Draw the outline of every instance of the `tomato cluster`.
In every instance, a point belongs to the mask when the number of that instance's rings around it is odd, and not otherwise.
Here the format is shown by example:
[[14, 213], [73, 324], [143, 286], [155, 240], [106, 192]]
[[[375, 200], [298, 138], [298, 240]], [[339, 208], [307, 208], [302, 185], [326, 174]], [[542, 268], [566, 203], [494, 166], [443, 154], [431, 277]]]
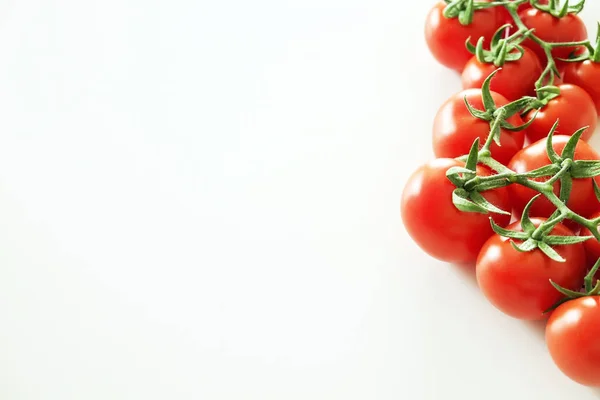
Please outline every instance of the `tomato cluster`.
[[600, 223], [600, 156], [587, 142], [595, 131], [600, 110], [600, 36], [595, 51], [587, 39], [587, 30], [575, 9], [557, 12], [555, 2], [514, 0], [509, 4], [491, 5], [489, 0], [454, 2], [438, 1], [426, 18], [425, 38], [432, 55], [443, 65], [461, 74], [463, 90], [449, 98], [440, 108], [434, 120], [432, 139], [435, 159], [418, 168], [407, 181], [401, 200], [401, 217], [407, 232], [423, 251], [440, 261], [474, 265], [477, 281], [482, 292], [495, 307], [509, 316], [525, 320], [548, 319], [546, 332], [547, 346], [558, 367], [573, 380], [585, 385], [600, 386], [600, 318], [600, 284], [594, 288], [600, 255], [598, 227]]

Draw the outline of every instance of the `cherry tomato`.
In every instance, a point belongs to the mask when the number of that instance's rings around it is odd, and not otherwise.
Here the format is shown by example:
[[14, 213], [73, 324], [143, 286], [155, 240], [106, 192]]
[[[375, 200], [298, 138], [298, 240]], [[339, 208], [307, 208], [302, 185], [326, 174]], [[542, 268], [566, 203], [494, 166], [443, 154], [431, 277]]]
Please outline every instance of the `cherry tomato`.
[[[600, 242], [594, 238], [588, 240], [583, 243], [586, 251], [587, 260], [588, 268], [591, 269], [594, 265], [600, 258]], [[580, 234], [582, 236], [592, 236], [591, 231], [586, 228], [582, 228]], [[600, 212], [596, 212], [589, 217], [591, 219], [600, 218]]]
[[[491, 90], [496, 92], [502, 95], [511, 101], [517, 100], [525, 96], [535, 96], [535, 83], [543, 71], [542, 67], [538, 58], [532, 50], [524, 47], [524, 53], [521, 59], [511, 62], [506, 62], [502, 68], [494, 77], [491, 82]], [[474, 56], [466, 65], [462, 74], [462, 83], [463, 89], [474, 88], [481, 88], [483, 83], [490, 74], [498, 68], [493, 63], [482, 63]]]
[[596, 387], [600, 386], [600, 346], [598, 345], [600, 336], [600, 296], [579, 298], [569, 301], [558, 307], [549, 318], [546, 328], [545, 336], [548, 349], [553, 360], [560, 370], [571, 379], [583, 385]]
[[444, 1], [440, 1], [432, 8], [427, 17], [425, 27], [425, 35], [426, 41], [431, 52], [438, 62], [447, 67], [461, 72], [465, 65], [472, 56], [465, 46], [466, 40], [470, 37], [476, 42], [480, 37], [484, 37], [488, 43], [495, 32], [502, 24], [502, 17], [497, 7], [475, 11], [472, 24], [465, 26], [460, 24], [458, 18], [454, 18], [448, 19], [443, 16], [443, 11], [447, 5]]
[[[476, 267], [477, 282], [486, 297], [493, 305], [506, 314], [515, 318], [527, 320], [539, 320], [545, 318], [544, 312], [561, 299], [562, 295], [550, 284], [550, 280], [568, 289], [575, 290], [581, 289], [586, 272], [585, 259], [585, 252], [582, 244], [559, 246], [553, 247], [566, 261], [561, 263], [553, 260], [539, 249], [528, 252], [520, 252], [513, 248], [509, 239], [495, 234], [485, 243], [477, 260]], [[573, 232], [559, 223], [550, 234], [561, 236], [574, 236]], [[508, 229], [515, 230], [521, 230], [520, 221], [511, 225]], [[532, 218], [534, 225], [538, 226], [545, 220]]]
[[[562, 84], [558, 86], [561, 92], [561, 95], [549, 101], [547, 105], [541, 108], [534, 121], [527, 129], [527, 136], [530, 142], [536, 141], [546, 137], [554, 124], [558, 118], [559, 124], [556, 134], [571, 135], [584, 126], [589, 126], [589, 129], [583, 134], [582, 139], [586, 141], [590, 138], [596, 129], [598, 116], [596, 108], [592, 99], [589, 94], [579, 87], [571, 84]], [[525, 117], [526, 120], [533, 118], [534, 112], [532, 109]]]
[[[570, 209], [580, 215], [588, 217], [600, 209], [593, 187], [592, 178], [573, 179], [571, 194], [567, 204]], [[546, 138], [530, 145], [515, 155], [508, 165], [509, 168], [518, 173], [524, 173], [550, 164], [546, 149]], [[538, 192], [520, 185], [513, 184], [508, 187], [515, 213], [519, 216], [527, 204]], [[535, 201], [530, 210], [530, 216], [547, 218], [557, 209], [543, 196]], [[600, 160], [600, 156], [590, 145], [580, 140], [576, 147], [574, 160]], [[553, 136], [553, 148], [560, 155], [570, 137], [563, 135]], [[555, 182], [554, 187], [555, 194], [560, 195], [560, 182]], [[543, 182], [549, 178], [545, 177], [536, 179]], [[600, 185], [600, 177], [595, 177], [596, 182]]]
[[[401, 213], [403, 221], [408, 233], [421, 248], [431, 256], [443, 261], [457, 263], [471, 263], [475, 261], [480, 250], [485, 241], [493, 234], [489, 219], [490, 215], [475, 213], [462, 212], [456, 208], [452, 202], [452, 194], [456, 187], [446, 178], [446, 172], [449, 168], [465, 164], [453, 159], [437, 159], [420, 167], [409, 179], [404, 189], [401, 204]], [[506, 188], [482, 193], [487, 200], [501, 209], [508, 210], [510, 205]], [[510, 221], [510, 216], [498, 214], [491, 214], [492, 218], [501, 226], [506, 226]], [[478, 175], [487, 175], [486, 171], [478, 166]]]
[[[479, 138], [482, 146], [490, 132], [490, 126], [488, 122], [473, 117], [469, 112], [464, 102], [465, 96], [470, 104], [479, 110], [483, 110], [482, 94], [480, 89], [470, 89], [458, 93], [447, 100], [440, 108], [435, 118], [433, 128], [433, 148], [435, 156], [453, 158], [468, 154], [476, 138]], [[505, 164], [523, 147], [525, 131], [512, 132], [502, 129], [501, 134], [501, 147], [493, 143], [491, 149], [492, 153], [497, 160]], [[492, 97], [498, 107], [508, 104], [509, 102], [505, 97], [492, 91]], [[518, 126], [524, 123], [519, 116], [515, 115], [507, 120], [514, 126]]]
[[[535, 8], [531, 8], [522, 11], [519, 15], [526, 26], [531, 29], [535, 29], [535, 35], [542, 40], [550, 43], [583, 41], [587, 39], [587, 30], [584, 23], [578, 15], [574, 14], [569, 14], [562, 18], [556, 18], [549, 13]], [[532, 49], [537, 55], [544, 66], [547, 61], [547, 57], [543, 49], [531, 39], [523, 41], [523, 45]], [[552, 54], [554, 58], [568, 58], [570, 54], [578, 50], [582, 46], [570, 47], [558, 47], [552, 50]]]
[[582, 88], [590, 95], [594, 102], [596, 107], [596, 111], [600, 114], [600, 63], [596, 63], [590, 60], [587, 60], [582, 62], [570, 63], [566, 66], [564, 74], [564, 82], [576, 85]]

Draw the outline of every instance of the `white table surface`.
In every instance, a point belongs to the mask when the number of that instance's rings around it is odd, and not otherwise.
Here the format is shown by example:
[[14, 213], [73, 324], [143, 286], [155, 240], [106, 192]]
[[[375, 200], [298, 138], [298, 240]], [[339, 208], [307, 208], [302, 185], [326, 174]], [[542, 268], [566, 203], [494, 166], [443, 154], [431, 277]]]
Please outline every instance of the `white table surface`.
[[[600, 392], [573, 384], [555, 368], [545, 348], [541, 326], [510, 320], [486, 303], [470, 274], [428, 258], [410, 241], [399, 219], [399, 200], [403, 185], [413, 167], [432, 157], [430, 134], [433, 115], [443, 100], [459, 89], [459, 78], [436, 64], [426, 50], [421, 27], [431, 1], [349, 0], [260, 0], [254, 1], [160, 0], [1, 0], [0, 7], [0, 397], [4, 400], [149, 400], [160, 399], [255, 400], [542, 399], [599, 399]], [[594, 36], [600, 3], [590, 0], [584, 16]]]

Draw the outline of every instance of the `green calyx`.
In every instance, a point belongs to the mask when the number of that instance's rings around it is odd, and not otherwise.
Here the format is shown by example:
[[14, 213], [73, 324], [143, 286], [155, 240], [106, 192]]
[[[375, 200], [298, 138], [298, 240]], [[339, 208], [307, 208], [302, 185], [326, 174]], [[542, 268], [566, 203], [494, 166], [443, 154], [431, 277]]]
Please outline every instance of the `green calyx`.
[[487, 8], [499, 6], [501, 3], [497, 4], [484, 2], [477, 2], [474, 0], [444, 0], [447, 4], [443, 13], [444, 17], [449, 19], [458, 18], [459, 23], [466, 26], [472, 23], [475, 11]]
[[[538, 249], [554, 261], [561, 262], [567, 261], [555, 250], [554, 246], [571, 245], [581, 243], [594, 237], [590, 236], [559, 236], [549, 235], [555, 226], [563, 220], [566, 216], [561, 214], [545, 221], [537, 227], [532, 222], [529, 215], [532, 205], [542, 194], [538, 194], [528, 203], [523, 212], [521, 219], [521, 223], [522, 231], [514, 231], [505, 229], [500, 227], [491, 219], [492, 230], [498, 234], [511, 239], [511, 243], [515, 250], [522, 252], [530, 252]], [[516, 244], [515, 239], [521, 242]]]
[[464, 168], [462, 167], [454, 167], [449, 169], [446, 174], [449, 180], [457, 187], [453, 193], [452, 200], [455, 207], [461, 211], [466, 212], [486, 214], [491, 213], [510, 215], [510, 213], [497, 207], [485, 199], [476, 186], [480, 178], [477, 175], [477, 169], [479, 148], [480, 142], [477, 138], [472, 146]]
[[561, 4], [559, 0], [550, 0], [547, 5], [540, 4], [540, 0], [531, 0], [531, 4], [536, 8], [540, 10], [544, 11], [550, 14], [556, 18], [562, 18], [569, 14], [576, 14], [580, 13], [583, 9], [585, 4], [585, 0], [581, 0], [576, 4], [570, 4], [573, 2], [566, 0]]
[[552, 311], [561, 305], [571, 300], [584, 297], [593, 296], [600, 296], [600, 280], [596, 280], [594, 284], [594, 279], [596, 274], [600, 268], [600, 258], [588, 273], [584, 279], [584, 291], [576, 291], [565, 288], [557, 284], [551, 280], [550, 282], [555, 289], [561, 293], [564, 297], [543, 313], [547, 313]]
[[475, 46], [470, 42], [471, 38], [467, 38], [466, 45], [468, 51], [475, 55], [480, 63], [493, 63], [496, 67], [501, 67], [507, 62], [512, 62], [520, 60], [524, 53], [524, 49], [520, 44], [526, 37], [526, 32], [519, 32], [507, 38], [504, 38], [506, 31], [512, 25], [506, 24], [498, 29], [492, 37], [489, 50], [484, 49], [484, 38], [481, 36]]
[[531, 125], [533, 118], [523, 125], [517, 126], [511, 124], [506, 120], [513, 116], [521, 113], [525, 110], [532, 107], [538, 100], [532, 97], [525, 97], [498, 108], [493, 99], [490, 88], [492, 79], [500, 70], [500, 68], [490, 74], [484, 82], [481, 89], [482, 95], [482, 101], [484, 106], [484, 110], [478, 110], [465, 99], [465, 104], [468, 110], [473, 117], [486, 121], [490, 123], [490, 133], [494, 142], [500, 145], [500, 141], [501, 129], [505, 129], [511, 131], [520, 131], [525, 129]]

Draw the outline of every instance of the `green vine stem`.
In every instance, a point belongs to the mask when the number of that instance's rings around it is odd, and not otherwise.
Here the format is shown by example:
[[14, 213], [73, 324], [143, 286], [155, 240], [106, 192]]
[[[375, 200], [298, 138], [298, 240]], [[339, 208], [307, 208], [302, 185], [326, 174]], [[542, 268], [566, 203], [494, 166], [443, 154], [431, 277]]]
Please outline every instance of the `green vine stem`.
[[[459, 18], [462, 24], [471, 23], [475, 10], [503, 6], [514, 20], [515, 31], [503, 38], [499, 33], [507, 27], [501, 27], [493, 39], [489, 50], [483, 50], [483, 40], [479, 38], [475, 47], [467, 40], [466, 47], [482, 61], [493, 63], [497, 66], [518, 60], [522, 54], [521, 42], [528, 37], [543, 49], [547, 59], [546, 66], [535, 85], [537, 97], [525, 97], [499, 108], [495, 105], [490, 92], [490, 82], [499, 69], [490, 74], [482, 86], [482, 100], [485, 110], [477, 110], [465, 100], [465, 104], [473, 117], [487, 121], [490, 126], [490, 133], [481, 147], [479, 139], [474, 142], [469, 154], [459, 158], [466, 163], [464, 168], [454, 167], [447, 171], [447, 177], [457, 188], [453, 195], [453, 202], [459, 210], [466, 212], [510, 214], [487, 202], [481, 193], [486, 191], [517, 184], [539, 192], [525, 208], [521, 217], [522, 232], [509, 231], [496, 225], [490, 217], [492, 227], [497, 234], [522, 242], [518, 245], [511, 241], [516, 250], [524, 252], [539, 249], [549, 257], [560, 262], [566, 261], [552, 248], [557, 245], [567, 245], [595, 239], [600, 241], [600, 218], [589, 219], [576, 213], [568, 207], [573, 179], [593, 178], [600, 176], [600, 160], [574, 160], [576, 146], [587, 127], [583, 127], [572, 135], [559, 156], [553, 149], [553, 136], [560, 121], [556, 121], [547, 138], [546, 149], [550, 164], [536, 170], [518, 174], [492, 157], [491, 144], [500, 142], [501, 128], [510, 131], [526, 129], [535, 119], [535, 115], [526, 123], [520, 127], [511, 126], [506, 122], [507, 118], [533, 110], [538, 111], [552, 99], [560, 96], [560, 89], [553, 85], [555, 77], [561, 77], [551, 50], [560, 47], [586, 46], [587, 53], [564, 61], [574, 61], [590, 59], [600, 63], [600, 23], [595, 45], [586, 40], [577, 42], [551, 43], [543, 40], [524, 24], [517, 12], [518, 7], [525, 4], [528, 0], [513, 0], [482, 2], [471, 0], [445, 0], [448, 4], [445, 14], [447, 18]], [[583, 8], [584, 0], [572, 6], [566, 0], [561, 7], [556, 0], [550, 0], [547, 5], [541, 5], [538, 0], [530, 0], [531, 5], [558, 18], [564, 17], [568, 13], [579, 13]], [[530, 220], [529, 211], [532, 205], [541, 195], [556, 207], [556, 212], [536, 228]], [[584, 237], [578, 236], [566, 237], [549, 235], [553, 228], [566, 218], [588, 229], [594, 236]], [[566, 298], [560, 301], [592, 294], [600, 294], [600, 284], [592, 285], [593, 276], [600, 267], [600, 259], [585, 280], [585, 293], [573, 292], [552, 283]], [[496, 172], [493, 176], [477, 176], [477, 164], [484, 164]], [[596, 196], [600, 202], [600, 187], [592, 180]], [[559, 195], [554, 192], [554, 185], [559, 182], [561, 187]]]

